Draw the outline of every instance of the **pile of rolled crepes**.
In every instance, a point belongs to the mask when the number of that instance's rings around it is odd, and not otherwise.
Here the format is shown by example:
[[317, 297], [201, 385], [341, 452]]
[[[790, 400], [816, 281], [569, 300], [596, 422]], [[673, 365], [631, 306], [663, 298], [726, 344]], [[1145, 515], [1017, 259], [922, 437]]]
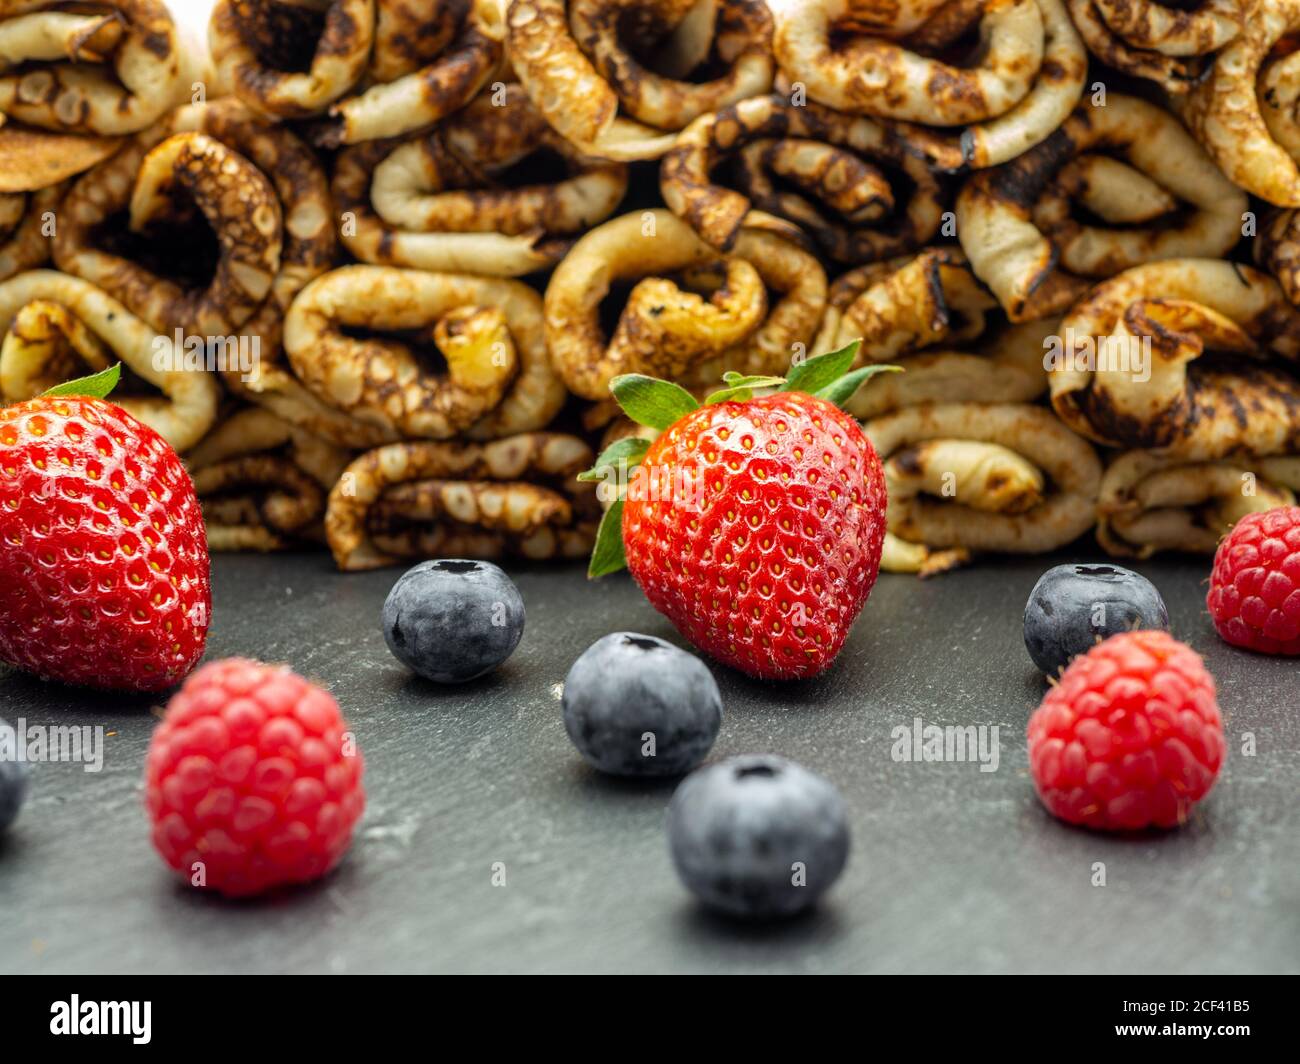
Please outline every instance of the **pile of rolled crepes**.
[[324, 542], [345, 571], [434, 555], [576, 559], [589, 552], [602, 509], [593, 486], [575, 479], [603, 444], [636, 430], [609, 400], [609, 380], [626, 372], [669, 378], [702, 395], [727, 372], [781, 376], [801, 360], [861, 338], [858, 360], [904, 368], [872, 380], [850, 403], [885, 464], [890, 499], [884, 568], [932, 575], [986, 552], [1049, 552], [1093, 531], [1104, 550], [1124, 558], [1168, 550], [1208, 552], [1243, 514], [1295, 501], [1300, 464], [1300, 0], [215, 0], [206, 50], [186, 41], [162, 0], [0, 0], [0, 399], [22, 400], [65, 378], [121, 361], [127, 384], [114, 398], [165, 436], [189, 464], [216, 550], [273, 550]]

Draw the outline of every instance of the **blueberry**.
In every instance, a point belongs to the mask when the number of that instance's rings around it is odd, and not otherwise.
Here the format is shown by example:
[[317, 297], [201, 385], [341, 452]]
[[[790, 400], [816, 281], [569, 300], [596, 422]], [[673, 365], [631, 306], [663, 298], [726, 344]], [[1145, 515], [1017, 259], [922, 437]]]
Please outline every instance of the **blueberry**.
[[658, 638], [630, 633], [615, 633], [599, 639], [576, 660], [565, 679], [562, 706], [566, 731], [585, 759], [598, 770], [621, 776], [653, 777], [679, 775], [692, 769], [704, 759], [716, 739], [721, 723], [721, 698], [713, 675], [700, 659]]
[[1024, 639], [1030, 656], [1041, 672], [1054, 677], [1076, 656], [1086, 652], [1100, 640], [1133, 629], [1169, 629], [1168, 611], [1158, 591], [1146, 578], [1127, 569], [1109, 564], [1066, 564], [1049, 569], [1038, 581], [1028, 600], [1024, 615]]
[[829, 781], [788, 760], [770, 755], [745, 755], [708, 766], [691, 774], [676, 790], [668, 811], [668, 837], [673, 860], [682, 881], [707, 905], [733, 915], [754, 918], [786, 916], [809, 907], [834, 883], [846, 864], [850, 842], [845, 806], [839, 792]]
[[390, 651], [404, 664], [423, 677], [439, 683], [459, 683], [479, 677], [502, 664], [517, 647], [525, 626], [525, 607], [517, 588], [500, 568], [487, 562], [467, 560], [430, 560], [412, 567], [394, 584], [383, 606], [382, 619], [385, 638]]
[[25, 798], [29, 766], [26, 762], [16, 760], [17, 751], [12, 727], [0, 718], [0, 832], [4, 831], [16, 818]]

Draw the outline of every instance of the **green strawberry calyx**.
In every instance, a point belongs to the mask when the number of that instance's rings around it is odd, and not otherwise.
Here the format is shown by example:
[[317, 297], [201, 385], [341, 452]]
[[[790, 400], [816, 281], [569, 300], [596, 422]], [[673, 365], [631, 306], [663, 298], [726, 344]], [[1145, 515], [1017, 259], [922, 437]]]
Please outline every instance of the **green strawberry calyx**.
[[112, 392], [119, 382], [121, 374], [121, 363], [116, 363], [111, 366], [94, 374], [64, 382], [41, 393], [41, 397], [61, 397], [82, 396], [100, 399], [104, 399]]
[[[757, 390], [780, 392], [803, 392], [842, 408], [861, 386], [878, 373], [903, 371], [901, 367], [885, 364], [873, 364], [851, 369], [862, 342], [856, 339], [839, 350], [821, 354], [794, 365], [786, 376], [747, 376], [731, 371], [722, 375], [725, 387], [707, 396], [702, 405], [749, 401]], [[642, 460], [652, 441], [639, 437], [625, 437], [612, 442], [597, 458], [592, 468], [577, 476], [578, 481], [625, 485], [601, 518], [587, 575], [592, 580], [627, 567], [622, 532], [622, 518], [627, 477]], [[689, 391], [674, 383], [635, 373], [613, 377], [609, 389], [622, 411], [636, 424], [661, 432], [702, 406]]]

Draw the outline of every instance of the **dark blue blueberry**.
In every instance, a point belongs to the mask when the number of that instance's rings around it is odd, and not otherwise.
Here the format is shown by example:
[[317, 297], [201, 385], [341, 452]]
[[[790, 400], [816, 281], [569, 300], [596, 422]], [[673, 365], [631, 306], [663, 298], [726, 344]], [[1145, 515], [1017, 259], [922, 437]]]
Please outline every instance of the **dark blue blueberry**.
[[713, 675], [700, 659], [658, 638], [630, 633], [615, 633], [598, 640], [576, 660], [565, 679], [562, 704], [565, 727], [574, 744], [590, 764], [601, 771], [624, 776], [672, 776], [689, 771], [704, 759], [716, 739], [721, 723], [721, 698]]
[[702, 768], [688, 777], [676, 790], [668, 811], [668, 837], [673, 860], [682, 881], [708, 906], [740, 917], [759, 918], [786, 916], [809, 907], [834, 883], [846, 864], [850, 842], [845, 806], [839, 792], [829, 781], [788, 760], [770, 755], [745, 755]]
[[419, 675], [438, 683], [459, 683], [477, 678], [502, 664], [517, 647], [525, 626], [525, 607], [517, 588], [500, 568], [485, 561], [457, 560], [427, 560], [407, 571], [393, 586], [383, 606], [382, 621], [387, 646], [397, 658]]
[[0, 832], [4, 831], [16, 818], [25, 798], [29, 766], [26, 762], [16, 760], [16, 742], [12, 727], [0, 718]]
[[1108, 564], [1068, 564], [1051, 568], [1039, 579], [1028, 600], [1024, 615], [1024, 639], [1030, 656], [1041, 672], [1054, 677], [1076, 656], [1086, 652], [1100, 640], [1119, 633], [1139, 629], [1170, 630], [1167, 609], [1158, 591], [1145, 577], [1119, 566]]

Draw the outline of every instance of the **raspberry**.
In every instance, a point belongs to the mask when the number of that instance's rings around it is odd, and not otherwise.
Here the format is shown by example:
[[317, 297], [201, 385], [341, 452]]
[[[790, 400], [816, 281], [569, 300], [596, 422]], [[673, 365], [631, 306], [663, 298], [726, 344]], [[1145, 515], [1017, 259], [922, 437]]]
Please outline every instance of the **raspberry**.
[[1040, 798], [1053, 814], [1071, 823], [1107, 830], [1134, 830], [1150, 826], [1173, 827], [1186, 821], [1192, 807], [1212, 788], [1226, 753], [1213, 679], [1196, 653], [1163, 631], [1136, 631], [1112, 636], [1072, 662], [1032, 716], [1028, 725], [1028, 747], [1031, 772]]
[[1300, 655], [1300, 506], [1287, 506], [1244, 516], [1220, 544], [1215, 556], [1207, 605], [1218, 634], [1228, 643], [1267, 654]]
[[153, 824], [152, 841], [167, 864], [195, 885], [233, 896], [251, 895], [285, 884], [303, 883], [324, 875], [338, 863], [350, 844], [352, 831], [364, 808], [363, 760], [331, 695], [286, 668], [235, 658], [213, 662], [196, 671], [170, 701], [164, 719], [152, 737], [146, 764], [146, 804]]

